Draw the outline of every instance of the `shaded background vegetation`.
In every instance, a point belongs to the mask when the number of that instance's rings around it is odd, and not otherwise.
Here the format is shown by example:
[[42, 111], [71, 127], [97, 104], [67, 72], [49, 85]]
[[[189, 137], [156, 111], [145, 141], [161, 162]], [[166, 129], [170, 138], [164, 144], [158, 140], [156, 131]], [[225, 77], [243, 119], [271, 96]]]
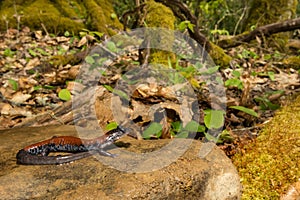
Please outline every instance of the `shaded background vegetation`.
[[[67, 35], [66, 32], [76, 35], [76, 39], [81, 40], [77, 35], [81, 30], [86, 29], [111, 36], [123, 30], [123, 26], [121, 22], [128, 21], [126, 28], [131, 29], [144, 26], [159, 26], [186, 31], [185, 25], [191, 25], [188, 21], [183, 24], [179, 17], [175, 18], [170, 8], [159, 4], [148, 5], [148, 10], [139, 12], [134, 11], [137, 3], [141, 5], [147, 1], [130, 0], [21, 0], [2, 0], [0, 4], [0, 29], [3, 33], [11, 28], [19, 30], [28, 25], [31, 30], [42, 30], [45, 35], [49, 33], [53, 36]], [[282, 0], [278, 1], [264, 0], [182, 0], [188, 7], [190, 12], [196, 16], [200, 32], [212, 42], [218, 45], [218, 40], [234, 35], [246, 33], [260, 26], [292, 18], [298, 17], [300, 13], [299, 1], [293, 0]], [[261, 79], [265, 77], [270, 78], [265, 82], [273, 84], [275, 73], [282, 74], [278, 66], [284, 69], [290, 67], [282, 58], [291, 56], [287, 54], [294, 54], [292, 62], [294, 69], [285, 71], [286, 79], [290, 80], [299, 69], [300, 60], [299, 55], [300, 44], [294, 52], [285, 45], [290, 37], [297, 37], [297, 30], [281, 34], [277, 34], [272, 37], [256, 39], [257, 41], [250, 42], [238, 48], [233, 48], [220, 53], [216, 52], [217, 46], [213, 46], [215, 62], [221, 65], [222, 69], [230, 69], [229, 84], [225, 86], [234, 98], [240, 100], [247, 92], [247, 86], [244, 80]], [[280, 170], [278, 163], [282, 157], [288, 157], [289, 164], [296, 168], [300, 165], [294, 159], [297, 152], [292, 155], [287, 155], [292, 152], [278, 151], [280, 147], [287, 148], [280, 143], [275, 145], [268, 143], [271, 151], [275, 156], [269, 154], [265, 157], [265, 140], [261, 144], [257, 144], [258, 148], [254, 148], [248, 156], [241, 155], [241, 159], [235, 161], [237, 167], [247, 175], [245, 184], [247, 189], [245, 199], [253, 197], [278, 197], [280, 193], [287, 189], [289, 183], [296, 181], [299, 172], [295, 170], [292, 178], [288, 177], [289, 169]], [[252, 97], [259, 95], [255, 91], [251, 97], [248, 93], [248, 102], [237, 102], [241, 105], [255, 108], [264, 105], [268, 113], [274, 105], [269, 98], [260, 96], [261, 102], [255, 102]], [[51, 63], [57, 66], [70, 64], [78, 64], [82, 59], [81, 57], [78, 62], [73, 63], [77, 58], [73, 55], [66, 59], [65, 52], [52, 57], [45, 63]], [[271, 182], [278, 183], [275, 188], [270, 182], [267, 191], [261, 186], [262, 182], [255, 186], [255, 179], [259, 174], [262, 181], [270, 181], [270, 177], [278, 177]], [[166, 61], [171, 55], [164, 52], [152, 52], [151, 61], [162, 60]], [[4, 57], [11, 58], [18, 54], [17, 45], [10, 45], [4, 51]], [[252, 173], [249, 167], [257, 166], [257, 162], [263, 165], [257, 169], [260, 173], [265, 166], [265, 171], [272, 173], [264, 176], [256, 171]], [[197, 90], [201, 85], [194, 79], [192, 72], [182, 71], [190, 76], [191, 83]], [[245, 116], [240, 117], [248, 126], [253, 126], [256, 121], [252, 118], [247, 120]], [[272, 129], [274, 138], [272, 142], [281, 142], [277, 130]], [[263, 150], [262, 159], [250, 160]], [[74, 47], [75, 51], [85, 50], [84, 44]], [[262, 93], [273, 92], [273, 88], [262, 88]], [[28, 60], [36, 58], [32, 47]], [[273, 175], [273, 169], [288, 173]], [[263, 137], [269, 139], [270, 135], [265, 131]], [[281, 66], [273, 64], [272, 61], [281, 62]], [[44, 58], [48, 54], [44, 52], [40, 57]], [[66, 79], [58, 83], [64, 86]], [[228, 64], [232, 60], [236, 62], [232, 65]], [[300, 133], [294, 133], [296, 139]], [[52, 61], [58, 57], [59, 62]], [[44, 68], [55, 68], [48, 65]], [[9, 80], [17, 85], [17, 81]], [[129, 11], [130, 15], [123, 15]], [[143, 19], [145, 13], [149, 15]], [[229, 58], [224, 62], [224, 57]], [[300, 107], [296, 103], [295, 108]], [[279, 119], [280, 123], [285, 120]], [[291, 123], [288, 123], [286, 130]], [[183, 66], [182, 70], [187, 70]], [[9, 70], [4, 69], [5, 73]], [[273, 145], [277, 148], [272, 149]], [[147, 2], [155, 2], [150, 0]]]

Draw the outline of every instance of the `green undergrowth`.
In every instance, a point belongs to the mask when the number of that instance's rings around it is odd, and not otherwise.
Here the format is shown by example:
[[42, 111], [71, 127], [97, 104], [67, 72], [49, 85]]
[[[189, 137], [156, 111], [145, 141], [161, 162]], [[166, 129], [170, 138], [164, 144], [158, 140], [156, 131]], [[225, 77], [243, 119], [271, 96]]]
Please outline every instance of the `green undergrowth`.
[[243, 199], [279, 199], [280, 195], [285, 192], [290, 184], [296, 182], [300, 177], [300, 158], [300, 96], [291, 105], [284, 107], [276, 113], [275, 117], [266, 126], [260, 134], [255, 142], [247, 146], [244, 153], [238, 154], [234, 157], [233, 161], [239, 173], [243, 187]]
[[69, 1], [60, 1], [38, 0], [19, 0], [15, 1], [5, 0], [0, 5], [0, 31], [5, 31], [9, 28], [15, 28], [19, 29], [25, 26], [27, 26], [34, 30], [41, 30], [60, 35], [67, 31], [76, 34], [84, 28], [94, 30], [112, 35], [116, 34], [115, 30], [121, 30], [122, 26], [117, 17], [111, 17], [114, 13], [111, 1], [99, 0], [87, 0], [83, 1], [79, 0]]

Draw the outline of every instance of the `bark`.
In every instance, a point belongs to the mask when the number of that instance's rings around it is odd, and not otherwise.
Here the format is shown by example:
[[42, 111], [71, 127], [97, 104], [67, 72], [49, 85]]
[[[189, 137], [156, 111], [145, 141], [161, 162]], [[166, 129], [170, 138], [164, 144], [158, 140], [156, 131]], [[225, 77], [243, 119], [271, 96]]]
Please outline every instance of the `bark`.
[[241, 44], [249, 42], [257, 37], [265, 36], [269, 36], [276, 33], [291, 31], [300, 28], [300, 18], [296, 18], [294, 19], [288, 20], [281, 22], [271, 24], [259, 27], [252, 31], [248, 33], [244, 33], [236, 36], [232, 38], [219, 41], [218, 45], [223, 48], [227, 48], [239, 46]]
[[209, 42], [204, 35], [200, 32], [197, 18], [195, 15], [193, 15], [185, 4], [178, 0], [156, 0], [156, 2], [158, 2], [162, 3], [168, 7], [172, 9], [173, 13], [181, 20], [183, 21], [187, 20], [191, 22], [191, 23], [195, 25], [193, 30], [189, 29], [188, 30], [190, 36], [205, 48], [208, 52], [211, 50], [211, 46]]

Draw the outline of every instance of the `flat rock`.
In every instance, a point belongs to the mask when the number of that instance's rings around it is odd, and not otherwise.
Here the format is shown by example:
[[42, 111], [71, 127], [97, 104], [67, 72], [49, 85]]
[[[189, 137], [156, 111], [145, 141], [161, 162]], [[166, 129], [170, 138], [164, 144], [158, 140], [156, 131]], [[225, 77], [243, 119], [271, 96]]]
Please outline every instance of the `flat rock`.
[[1, 141], [0, 152], [0, 199], [128, 199], [192, 199], [219, 200], [240, 199], [241, 193], [240, 180], [235, 168], [231, 162], [220, 149], [213, 144], [187, 139], [163, 140], [152, 140], [144, 141], [136, 140], [126, 136], [118, 141], [112, 148], [108, 149], [109, 152], [118, 154], [117, 158], [112, 158], [95, 155], [63, 165], [17, 165], [15, 156], [18, 150], [30, 144], [50, 138], [55, 135], [70, 135], [83, 137], [83, 133], [89, 138], [93, 133], [69, 126], [44, 127], [12, 129], [0, 132]]

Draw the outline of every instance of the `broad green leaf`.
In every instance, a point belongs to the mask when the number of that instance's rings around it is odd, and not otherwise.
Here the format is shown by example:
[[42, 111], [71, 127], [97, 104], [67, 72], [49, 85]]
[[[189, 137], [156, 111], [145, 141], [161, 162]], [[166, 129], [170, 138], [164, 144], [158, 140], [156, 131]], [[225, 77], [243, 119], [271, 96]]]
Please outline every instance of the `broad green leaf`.
[[16, 91], [18, 90], [18, 82], [12, 79], [9, 79], [9, 83], [12, 87], [13, 90]]
[[65, 37], [69, 37], [70, 35], [69, 31], [65, 31], [64, 34]]
[[110, 17], [112, 18], [110, 19], [116, 19], [117, 17], [118, 16], [114, 13], [111, 13]]
[[233, 72], [232, 70], [233, 77], [234, 75], [237, 79], [238, 78], [242, 75], [241, 74], [239, 71], [235, 70]]
[[219, 68], [219, 66], [216, 66], [208, 68], [206, 71], [201, 72], [201, 74], [205, 75], [209, 75], [213, 74], [217, 72]]
[[110, 86], [108, 85], [103, 85], [107, 90], [121, 97], [122, 98], [123, 98], [129, 101], [129, 99], [128, 95], [124, 92], [120, 90], [114, 89]]
[[37, 56], [36, 52], [31, 49], [28, 50], [28, 51], [31, 56], [36, 57]]
[[189, 136], [189, 132], [185, 130], [180, 132], [174, 137], [179, 138], [187, 138]]
[[38, 90], [42, 88], [42, 86], [34, 86], [33, 88], [34, 90]]
[[233, 142], [234, 139], [233, 138], [230, 134], [228, 130], [223, 130], [221, 134], [219, 135], [217, 143], [218, 144], [226, 142], [230, 142], [229, 143]]
[[110, 86], [108, 85], [103, 85], [108, 91], [113, 92], [114, 89]]
[[45, 89], [55, 89], [55, 87], [50, 85], [46, 85], [42, 87]]
[[270, 60], [272, 57], [272, 55], [270, 54], [265, 54], [264, 56], [264, 60]]
[[182, 129], [182, 123], [179, 121], [174, 121], [176, 122], [172, 122], [171, 125], [172, 129], [176, 132], [180, 132]]
[[232, 108], [238, 110], [239, 110], [255, 117], [258, 117], [258, 115], [254, 110], [241, 106], [231, 106], [228, 108]]
[[234, 78], [230, 79], [229, 79], [225, 81], [225, 86], [228, 87], [237, 87], [238, 89], [242, 89], [243, 87], [243, 82], [241, 80]]
[[49, 53], [44, 50], [40, 48], [36, 48], [37, 51], [42, 55], [46, 56], [51, 55]]
[[120, 90], [115, 89], [114, 88], [113, 93], [124, 99], [128, 100], [129, 101], [130, 100], [127, 94], [124, 92]]
[[16, 52], [11, 50], [12, 49], [6, 48], [3, 53], [5, 55], [3, 56], [9, 57], [13, 57], [14, 56]]
[[195, 25], [189, 22], [187, 25], [189, 29], [193, 32], [194, 32], [194, 27]]
[[144, 131], [142, 135], [143, 135], [143, 138], [148, 139], [152, 136], [157, 136], [158, 138], [161, 134], [162, 130], [162, 125], [156, 122], [152, 122], [154, 123], [151, 123], [149, 127]]
[[273, 81], [275, 80], [275, 73], [271, 71], [268, 71], [267, 73], [268, 75], [272, 82]]
[[223, 127], [224, 123], [224, 116], [225, 112], [221, 110], [205, 110], [204, 113], [205, 113], [204, 120], [205, 126], [210, 129], [217, 129]]
[[114, 42], [110, 41], [109, 40], [106, 44], [107, 49], [108, 49], [113, 52], [117, 52], [117, 48]]
[[277, 104], [273, 104], [269, 99], [260, 97], [256, 97], [255, 99], [254, 97], [254, 100], [260, 103], [260, 108], [263, 110], [272, 109], [270, 110], [275, 110], [279, 108], [281, 106]]
[[204, 132], [205, 138], [209, 141], [215, 142], [215, 143], [219, 140], [217, 138], [213, 136], [208, 133]]
[[184, 128], [184, 130], [186, 130], [190, 132], [203, 132], [205, 131], [205, 127], [202, 125], [201, 125], [197, 122], [193, 120], [189, 122]]
[[100, 38], [105, 34], [100, 32], [94, 31], [96, 32], [92, 32]]
[[95, 61], [93, 57], [91, 56], [86, 56], [85, 61], [87, 63], [91, 65], [95, 63]]
[[67, 101], [71, 99], [71, 95], [70, 91], [66, 89], [62, 89], [62, 91], [61, 89], [58, 95], [61, 100]]
[[109, 131], [112, 130], [116, 129], [118, 126], [119, 125], [115, 122], [110, 122], [110, 123], [106, 125], [105, 129]]
[[186, 21], [183, 21], [179, 23], [178, 28], [180, 31], [184, 31], [187, 27]]

